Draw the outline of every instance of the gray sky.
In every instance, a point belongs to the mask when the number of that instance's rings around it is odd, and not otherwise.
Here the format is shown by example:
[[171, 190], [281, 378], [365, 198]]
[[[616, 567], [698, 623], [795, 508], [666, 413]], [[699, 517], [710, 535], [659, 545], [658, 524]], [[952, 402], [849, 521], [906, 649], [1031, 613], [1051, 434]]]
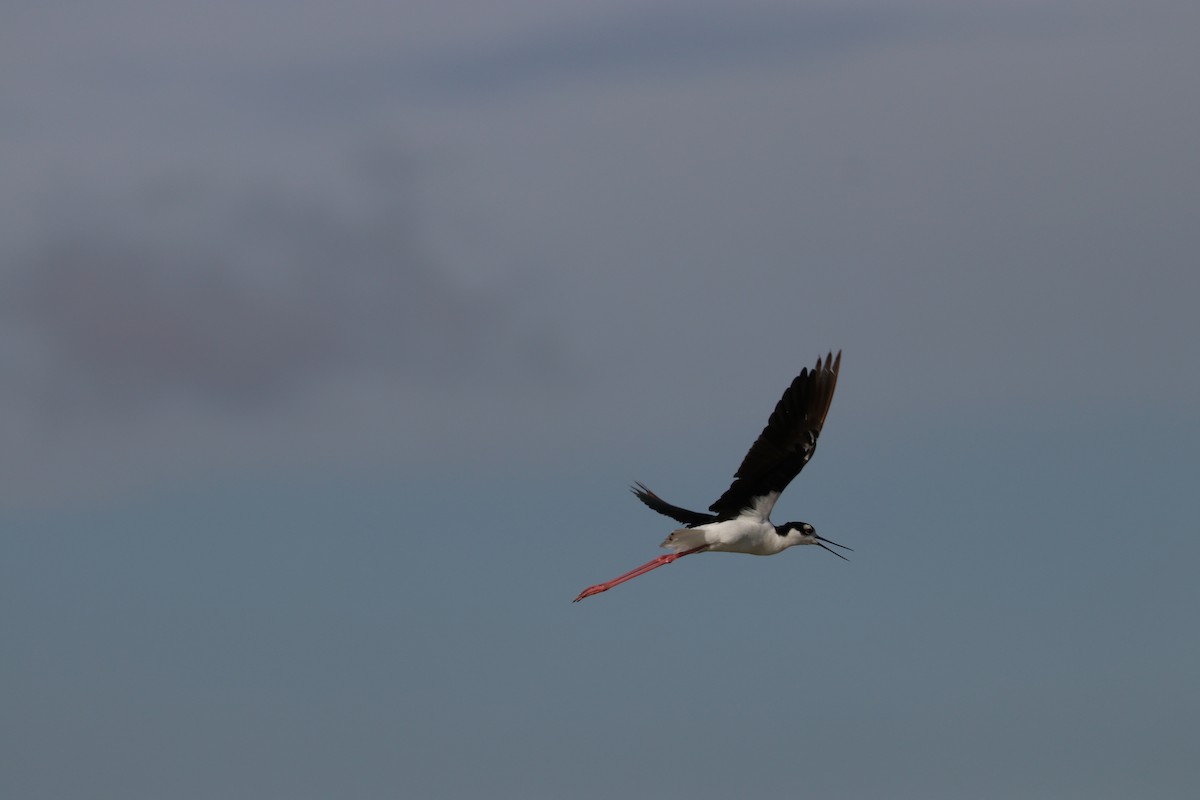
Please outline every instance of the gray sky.
[[[170, 3], [15, 3], [0, 26], [0, 617], [11, 655], [0, 662], [0, 785], [6, 796], [597, 797], [639, 784], [645, 796], [697, 798], [804, 791], [831, 796], [1184, 797], [1200, 780], [1188, 747], [1199, 721], [1196, 563], [1197, 323], [1200, 175], [1194, 3], [1120, 3], [692, 3]], [[623, 491], [640, 479], [676, 503], [703, 507], [720, 493], [788, 380], [823, 351], [844, 349], [843, 376], [818, 456], [780, 503], [777, 520], [802, 518], [857, 552], [849, 565], [804, 550], [769, 559], [698, 557], [573, 607], [577, 590], [649, 559], [667, 527]]]

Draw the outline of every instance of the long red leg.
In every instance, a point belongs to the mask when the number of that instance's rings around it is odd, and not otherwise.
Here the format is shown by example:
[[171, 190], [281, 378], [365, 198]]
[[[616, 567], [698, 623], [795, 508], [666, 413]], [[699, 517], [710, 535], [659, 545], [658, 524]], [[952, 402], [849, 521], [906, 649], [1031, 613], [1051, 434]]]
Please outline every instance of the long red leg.
[[668, 564], [681, 557], [708, 549], [707, 544], [689, 550], [660, 556], [642, 565], [607, 582], [591, 586], [583, 590], [573, 602], [578, 602], [587, 597], [606, 591], [615, 586], [639, 576], [659, 567]]

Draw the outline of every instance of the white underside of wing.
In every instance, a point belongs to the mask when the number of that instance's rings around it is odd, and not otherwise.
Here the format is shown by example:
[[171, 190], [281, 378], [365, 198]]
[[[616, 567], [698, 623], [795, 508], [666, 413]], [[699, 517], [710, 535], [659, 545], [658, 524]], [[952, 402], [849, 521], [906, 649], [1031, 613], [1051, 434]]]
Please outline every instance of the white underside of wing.
[[769, 520], [770, 514], [776, 502], [780, 496], [779, 492], [772, 491], [759, 497], [755, 498], [751, 506], [743, 511], [741, 516], [746, 517], [750, 517], [765, 522]]

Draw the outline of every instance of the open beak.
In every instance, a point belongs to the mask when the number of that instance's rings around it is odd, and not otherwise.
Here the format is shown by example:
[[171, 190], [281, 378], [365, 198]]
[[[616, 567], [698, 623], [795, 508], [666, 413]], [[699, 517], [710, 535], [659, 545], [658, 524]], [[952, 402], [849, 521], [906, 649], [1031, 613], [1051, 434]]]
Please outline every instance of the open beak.
[[824, 549], [838, 557], [848, 561], [849, 559], [822, 543], [826, 543], [846, 550], [853, 551], [853, 549], [837, 543], [815, 534], [814, 533], [814, 538], [818, 539], [817, 544]]

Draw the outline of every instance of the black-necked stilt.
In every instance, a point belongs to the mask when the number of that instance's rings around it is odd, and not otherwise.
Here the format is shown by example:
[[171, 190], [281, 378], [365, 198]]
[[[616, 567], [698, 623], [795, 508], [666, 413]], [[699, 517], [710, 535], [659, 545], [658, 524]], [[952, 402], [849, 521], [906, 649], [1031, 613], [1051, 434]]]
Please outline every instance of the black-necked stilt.
[[605, 583], [590, 586], [580, 593], [575, 602], [608, 589], [689, 554], [705, 551], [773, 555], [795, 545], [817, 545], [842, 559], [846, 558], [825, 545], [852, 550], [816, 534], [812, 524], [796, 521], [777, 526], [770, 523], [769, 514], [781, 493], [811, 458], [836, 387], [842, 352], [834, 358], [831, 352], [811, 370], [804, 368], [781, 397], [765, 428], [745, 456], [729, 489], [709, 507], [710, 513], [693, 511], [671, 505], [638, 482], [631, 491], [650, 508], [687, 526], [673, 531], [660, 545], [673, 551]]

